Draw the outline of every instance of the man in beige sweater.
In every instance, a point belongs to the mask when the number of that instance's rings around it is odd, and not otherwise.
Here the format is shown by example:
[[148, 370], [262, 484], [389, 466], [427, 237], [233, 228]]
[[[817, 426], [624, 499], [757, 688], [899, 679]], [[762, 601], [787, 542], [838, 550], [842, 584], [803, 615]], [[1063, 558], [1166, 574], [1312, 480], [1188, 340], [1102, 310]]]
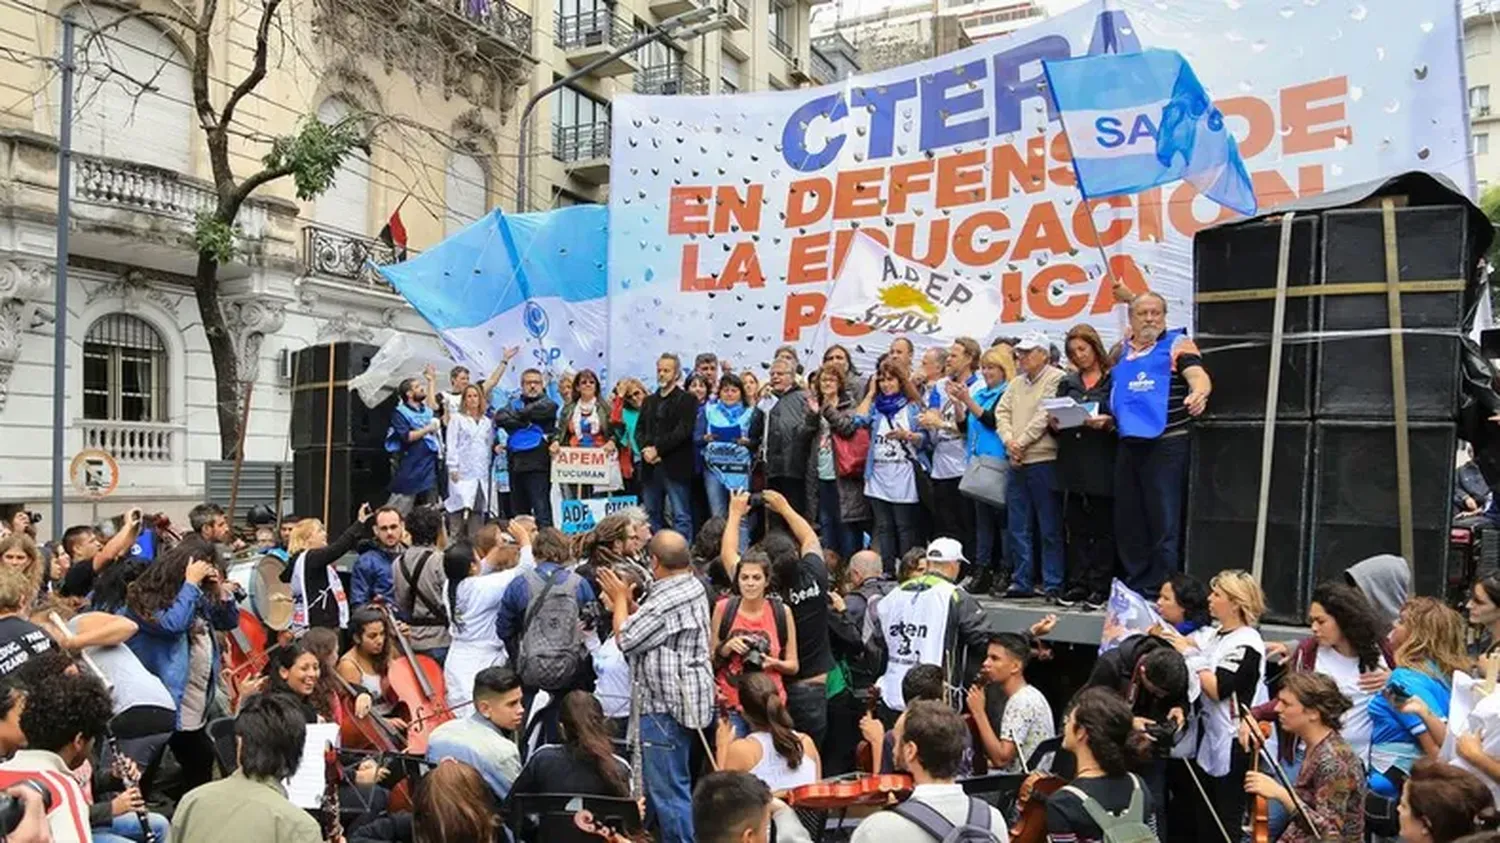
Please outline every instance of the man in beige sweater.
[[1043, 399], [1054, 397], [1065, 373], [1050, 364], [1050, 342], [1044, 334], [1032, 332], [1015, 345], [1019, 371], [999, 401], [996, 411], [997, 431], [1007, 448], [1012, 468], [1006, 492], [1012, 568], [1012, 581], [1006, 597], [1031, 597], [1036, 595], [1032, 565], [1034, 535], [1041, 541], [1043, 590], [1050, 602], [1061, 605], [1065, 574], [1062, 508], [1054, 471], [1058, 445], [1050, 430], [1048, 413], [1042, 407]]

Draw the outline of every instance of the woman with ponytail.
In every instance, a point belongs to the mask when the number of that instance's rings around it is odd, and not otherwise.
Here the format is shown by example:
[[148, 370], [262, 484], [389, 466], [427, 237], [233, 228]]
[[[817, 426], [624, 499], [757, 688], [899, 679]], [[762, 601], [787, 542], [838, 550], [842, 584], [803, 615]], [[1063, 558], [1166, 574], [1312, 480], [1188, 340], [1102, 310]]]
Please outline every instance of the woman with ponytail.
[[815, 743], [808, 735], [794, 730], [791, 716], [774, 683], [763, 672], [741, 674], [739, 681], [739, 698], [743, 715], [752, 730], [746, 738], [734, 739], [734, 727], [727, 718], [720, 718], [717, 735], [717, 757], [719, 770], [747, 772], [761, 779], [772, 791], [779, 792], [818, 781], [821, 777], [821, 763]]
[[1112, 815], [1146, 825], [1155, 833], [1156, 816], [1150, 791], [1140, 777], [1128, 771], [1147, 763], [1152, 744], [1145, 733], [1134, 729], [1131, 707], [1121, 696], [1108, 688], [1094, 687], [1083, 690], [1075, 697], [1063, 722], [1063, 749], [1071, 751], [1076, 759], [1076, 774], [1071, 783], [1047, 800], [1047, 829], [1049, 843], [1099, 843], [1105, 835], [1085, 806], [1090, 801]]
[[497, 524], [480, 528], [473, 546], [464, 542], [448, 547], [444, 554], [443, 564], [447, 582], [445, 600], [452, 643], [443, 669], [449, 707], [458, 708], [471, 704], [475, 675], [484, 668], [508, 664], [508, 654], [503, 643], [496, 638], [496, 621], [506, 589], [518, 574], [534, 564], [529, 532], [514, 519], [504, 534]]
[[541, 747], [529, 759], [509, 791], [508, 800], [514, 800], [517, 795], [557, 793], [611, 797], [623, 797], [629, 794], [630, 769], [625, 761], [615, 755], [609, 724], [597, 699], [586, 691], [574, 690], [566, 694], [561, 701], [559, 717], [562, 743]]

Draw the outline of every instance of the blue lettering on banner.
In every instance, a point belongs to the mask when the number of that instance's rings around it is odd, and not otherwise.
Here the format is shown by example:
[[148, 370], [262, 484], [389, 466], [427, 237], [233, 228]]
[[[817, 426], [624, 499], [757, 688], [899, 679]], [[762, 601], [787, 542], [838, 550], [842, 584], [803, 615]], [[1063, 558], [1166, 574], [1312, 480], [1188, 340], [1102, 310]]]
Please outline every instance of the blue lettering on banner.
[[619, 495], [610, 497], [567, 500], [561, 502], [559, 513], [559, 527], [563, 533], [570, 535], [585, 533], [594, 528], [599, 520], [620, 510], [638, 505], [638, 498], [633, 495]]
[[1118, 147], [1125, 143], [1125, 135], [1121, 129], [1122, 121], [1116, 117], [1105, 116], [1099, 118], [1095, 121], [1096, 141], [1102, 148], [1113, 149]]
[[[948, 70], [847, 90], [823, 94], [806, 102], [789, 116], [781, 134], [783, 159], [797, 172], [815, 172], [834, 162], [849, 142], [864, 143], [864, 159], [871, 162], [894, 156], [898, 103], [917, 98], [920, 126], [917, 133], [919, 150], [925, 152], [1014, 133], [1023, 128], [1023, 105], [1034, 99], [1047, 109], [1049, 122], [1058, 119], [1052, 98], [1046, 90], [1041, 61], [1073, 58], [1073, 46], [1066, 37], [1052, 33], [985, 58], [977, 59]], [[1086, 55], [1137, 52], [1142, 48], [1125, 11], [1109, 10], [1098, 15]], [[867, 138], [852, 138], [851, 117], [867, 122]], [[809, 149], [809, 135], [826, 138], [817, 150]], [[1139, 120], [1129, 135], [1141, 138]], [[976, 114], [990, 108], [994, 120]], [[1119, 125], [1121, 142], [1127, 136]], [[957, 119], [974, 113], [971, 119]]]

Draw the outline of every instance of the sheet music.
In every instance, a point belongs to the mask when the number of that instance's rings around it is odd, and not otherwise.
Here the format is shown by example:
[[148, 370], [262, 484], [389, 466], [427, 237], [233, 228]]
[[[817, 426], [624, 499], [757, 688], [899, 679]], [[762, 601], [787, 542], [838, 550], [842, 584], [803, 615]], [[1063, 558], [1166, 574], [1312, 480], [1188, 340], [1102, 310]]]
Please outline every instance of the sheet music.
[[288, 800], [297, 807], [305, 809], [317, 809], [321, 807], [326, 787], [325, 774], [326, 770], [325, 751], [328, 744], [339, 745], [339, 725], [335, 723], [307, 724], [305, 741], [300, 763], [294, 775], [282, 783], [287, 792]]

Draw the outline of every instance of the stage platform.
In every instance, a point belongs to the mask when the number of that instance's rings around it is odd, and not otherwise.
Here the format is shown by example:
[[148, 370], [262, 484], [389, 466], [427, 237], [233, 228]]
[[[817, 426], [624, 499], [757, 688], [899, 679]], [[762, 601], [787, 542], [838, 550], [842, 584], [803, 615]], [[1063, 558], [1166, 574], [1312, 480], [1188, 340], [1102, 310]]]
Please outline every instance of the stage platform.
[[[1023, 631], [1047, 614], [1056, 614], [1059, 619], [1056, 627], [1047, 639], [1054, 642], [1076, 644], [1098, 644], [1101, 637], [1105, 613], [1101, 611], [1086, 611], [1080, 608], [1066, 609], [1048, 604], [1043, 598], [1027, 599], [1001, 599], [982, 595], [979, 600], [989, 613], [994, 629], [1001, 631]], [[1310, 633], [1307, 627], [1266, 624], [1261, 627], [1261, 632], [1267, 641], [1283, 641], [1294, 642], [1307, 637]]]

